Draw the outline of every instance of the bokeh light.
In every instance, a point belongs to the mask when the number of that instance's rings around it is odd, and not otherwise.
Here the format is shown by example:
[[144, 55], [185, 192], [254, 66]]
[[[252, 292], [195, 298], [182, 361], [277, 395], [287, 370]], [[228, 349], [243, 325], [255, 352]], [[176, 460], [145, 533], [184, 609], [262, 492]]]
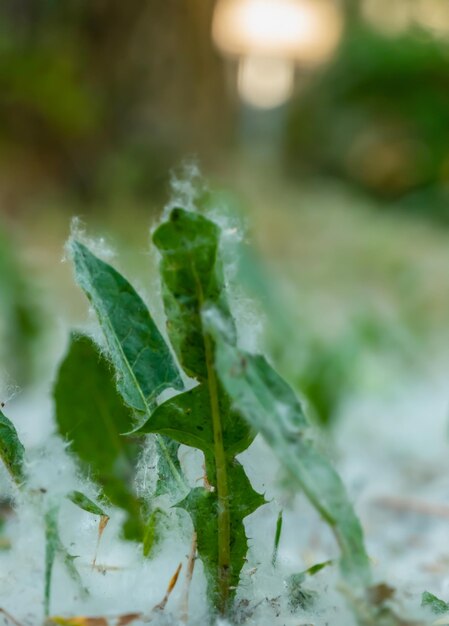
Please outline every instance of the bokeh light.
[[333, 0], [219, 0], [215, 11], [212, 30], [215, 43], [224, 55], [239, 59], [238, 80], [238, 91], [244, 102], [258, 108], [273, 108], [288, 100], [293, 91], [294, 81], [294, 64], [307, 69], [316, 67], [330, 59], [337, 46], [342, 34], [343, 22], [341, 13]]
[[294, 84], [295, 68], [293, 63], [289, 59], [269, 58], [254, 56], [246, 56], [239, 62], [238, 77], [238, 88], [239, 94], [244, 102], [256, 108], [269, 109], [279, 106], [288, 100], [292, 93]]

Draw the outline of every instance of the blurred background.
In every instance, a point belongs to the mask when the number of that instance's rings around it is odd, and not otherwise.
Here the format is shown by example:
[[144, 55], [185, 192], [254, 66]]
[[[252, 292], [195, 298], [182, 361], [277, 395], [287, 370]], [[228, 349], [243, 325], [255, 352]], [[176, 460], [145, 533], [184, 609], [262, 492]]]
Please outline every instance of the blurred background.
[[[332, 426], [347, 398], [364, 390], [382, 389], [445, 358], [449, 297], [449, 0], [101, 0], [2, 0], [0, 8], [0, 368], [11, 389], [32, 383], [42, 371], [42, 359], [64, 319], [74, 325], [86, 319], [86, 305], [73, 283], [69, 265], [61, 262], [72, 215], [80, 215], [92, 235], [104, 235], [120, 253], [119, 265], [149, 291], [148, 229], [170, 198], [170, 179], [182, 176], [183, 163], [196, 161], [211, 190], [211, 197], [247, 221], [254, 248], [243, 247], [236, 275], [242, 291], [236, 298], [249, 318], [260, 314], [269, 320], [260, 338], [276, 364], [307, 398], [311, 414], [322, 424]], [[246, 297], [255, 297], [254, 309], [247, 308]]]

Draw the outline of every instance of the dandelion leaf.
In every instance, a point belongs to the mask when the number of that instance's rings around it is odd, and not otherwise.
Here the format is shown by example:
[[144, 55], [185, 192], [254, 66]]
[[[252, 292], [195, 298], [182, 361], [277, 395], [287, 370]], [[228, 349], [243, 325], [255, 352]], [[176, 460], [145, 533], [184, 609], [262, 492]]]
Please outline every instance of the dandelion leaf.
[[181, 443], [198, 448], [204, 452], [208, 488], [199, 487], [192, 490], [179, 505], [191, 515], [198, 538], [198, 552], [204, 564], [210, 598], [221, 611], [225, 611], [233, 592], [227, 598], [225, 588], [237, 586], [247, 549], [243, 519], [264, 502], [264, 498], [253, 490], [241, 466], [235, 459], [235, 455], [247, 448], [254, 437], [254, 430], [232, 407], [228, 396], [217, 379], [213, 359], [213, 340], [203, 326], [202, 311], [206, 303], [213, 303], [221, 312], [230, 332], [235, 336], [234, 323], [227, 304], [219, 256], [220, 230], [216, 224], [200, 214], [176, 208], [154, 233], [153, 240], [161, 254], [160, 269], [165, 309], [167, 317], [167, 331], [179, 361], [186, 373], [197, 381], [197, 386], [161, 404], [140, 428], [139, 432], [160, 432]]
[[[111, 266], [93, 255], [85, 245], [78, 241], [72, 239], [70, 246], [77, 281], [86, 294], [96, 313], [108, 345], [110, 358], [114, 366], [118, 388], [125, 402], [134, 410], [149, 416], [157, 403], [157, 397], [168, 388], [183, 390], [183, 382], [169, 347], [162, 336], [143, 301], [127, 280]], [[177, 482], [178, 488], [185, 489], [184, 483], [176, 463], [176, 451], [169, 449], [167, 441], [157, 436], [158, 446], [171, 475], [171, 481]], [[130, 431], [129, 426], [124, 432]]]
[[[216, 494], [204, 488], [197, 487], [191, 490], [187, 497], [177, 505], [188, 511], [192, 519], [197, 533], [198, 551], [204, 566], [208, 582], [209, 594], [213, 599], [219, 595], [219, 580], [217, 575], [218, 549], [217, 537], [218, 533], [218, 503]], [[227, 466], [230, 491], [233, 495], [230, 500], [231, 552], [231, 560], [232, 566], [229, 584], [234, 588], [238, 586], [240, 574], [248, 549], [248, 541], [245, 531], [243, 520], [265, 503], [264, 497], [254, 491], [241, 465], [235, 460]]]
[[149, 412], [159, 394], [167, 388], [183, 389], [183, 384], [170, 350], [152, 318], [145, 304], [129, 282], [111, 266], [93, 255], [86, 246], [78, 241], [72, 241], [70, 245], [77, 281], [86, 294], [96, 312], [108, 345], [111, 359], [115, 367], [119, 389], [126, 403], [135, 410]]

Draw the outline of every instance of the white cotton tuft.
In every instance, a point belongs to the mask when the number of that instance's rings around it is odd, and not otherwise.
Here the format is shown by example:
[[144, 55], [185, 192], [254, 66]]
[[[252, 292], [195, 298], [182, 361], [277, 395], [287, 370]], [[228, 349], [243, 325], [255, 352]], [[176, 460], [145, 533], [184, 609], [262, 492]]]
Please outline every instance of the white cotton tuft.
[[[98, 517], [80, 509], [66, 497], [69, 492], [77, 489], [98, 503], [99, 494], [94, 485], [80, 477], [77, 467], [60, 438], [52, 435], [46, 443], [28, 450], [26, 464], [28, 479], [27, 488], [19, 492], [10, 485], [3, 494], [16, 499], [14, 513], [4, 526], [4, 533], [11, 545], [10, 549], [0, 550], [0, 605], [18, 621], [38, 626], [43, 619], [45, 564], [45, 512], [57, 508], [57, 521], [60, 538], [66, 552], [74, 557], [74, 564], [81, 578], [82, 586], [71, 578], [61, 554], [57, 555], [52, 576], [50, 614], [68, 617], [77, 615], [117, 617], [127, 613], [142, 612], [146, 620], [150, 614], [155, 625], [176, 624], [183, 599], [186, 566], [192, 537], [191, 525], [186, 524], [187, 532], [169, 528], [170, 535], [151, 559], [143, 558], [140, 545], [120, 539], [124, 513], [100, 503], [111, 517], [98, 546]], [[202, 623], [206, 618], [205, 585], [199, 564], [191, 587], [190, 614], [194, 623]], [[163, 613], [153, 612], [154, 607], [164, 599], [168, 584], [180, 563], [184, 564], [179, 579]], [[148, 493], [152, 488], [140, 473], [140, 489]], [[8, 475], [0, 474], [0, 482], [8, 485]], [[83, 588], [89, 589], [89, 595], [83, 594]], [[143, 455], [151, 452], [148, 446]]]
[[164, 208], [163, 215], [163, 219], [166, 219], [173, 208], [177, 207], [181, 207], [188, 211], [192, 211], [196, 210], [195, 202], [201, 189], [205, 189], [205, 183], [198, 164], [193, 158], [184, 162], [181, 166], [178, 172], [174, 171], [172, 172], [170, 184], [171, 190], [171, 195], [170, 199]]
[[73, 217], [71, 221], [70, 235], [65, 245], [62, 261], [65, 262], [70, 259], [72, 255], [71, 246], [73, 241], [78, 241], [86, 245], [93, 254], [98, 257], [107, 262], [109, 262], [117, 255], [107, 242], [104, 237], [97, 237], [95, 238], [87, 235], [84, 223], [83, 223], [79, 217]]
[[[76, 488], [95, 500], [98, 495], [96, 487], [81, 478], [64, 442], [54, 436], [37, 437], [42, 423], [46, 432], [44, 411], [30, 395], [27, 407], [24, 398], [14, 408], [13, 420], [27, 445], [27, 468], [32, 496], [21, 495], [11, 488], [1, 492], [16, 500], [14, 515], [7, 520], [3, 535], [11, 542], [11, 549], [0, 551], [0, 606], [25, 624], [39, 624], [42, 616], [45, 561], [44, 509], [53, 504], [60, 505], [58, 520], [61, 539], [68, 552], [77, 557], [74, 562], [90, 596], [83, 597], [78, 586], [69, 576], [60, 556], [56, 561], [52, 586], [51, 613], [65, 615], [115, 616], [136, 611], [147, 613], [164, 598], [168, 584], [180, 561], [184, 564], [177, 585], [163, 613], [152, 624], [178, 624], [183, 597], [187, 559], [191, 547], [192, 528], [186, 513], [182, 532], [170, 528], [154, 559], [144, 559], [138, 546], [120, 539], [123, 514], [113, 507], [106, 508], [111, 517], [97, 552], [97, 568], [91, 569], [97, 543], [98, 518], [75, 507], [63, 494]], [[445, 572], [444, 546], [447, 533], [447, 518], [438, 514], [447, 494], [447, 444], [444, 437], [446, 427], [447, 389], [443, 375], [434, 375], [412, 386], [410, 382], [393, 397], [354, 399], [342, 421], [339, 438], [340, 466], [351, 498], [364, 523], [368, 550], [373, 562], [375, 582], [386, 582], [397, 589], [394, 607], [404, 620], [421, 618], [420, 595], [425, 589], [447, 599], [449, 579]], [[305, 580], [304, 589], [316, 598], [311, 608], [291, 610], [285, 582], [290, 575], [329, 559], [338, 561], [339, 551], [331, 532], [302, 495], [284, 497], [278, 461], [260, 436], [239, 458], [255, 490], [264, 494], [267, 503], [244, 521], [250, 545], [236, 600], [238, 623], [248, 626], [295, 626], [299, 624], [355, 626], [354, 614], [342, 589], [338, 566], [334, 565]], [[205, 583], [201, 562], [197, 559], [190, 593], [189, 612], [191, 626], [208, 622]], [[178, 456], [192, 486], [202, 485], [202, 458], [182, 445]], [[276, 519], [283, 508], [284, 518], [276, 565], [272, 565]], [[137, 474], [141, 496], [152, 492], [152, 484], [142, 466]], [[142, 464], [152, 457], [149, 443], [143, 449]], [[219, 620], [216, 626], [234, 626], [232, 621]], [[19, 412], [33, 417], [29, 421], [16, 418]], [[2, 486], [7, 484], [8, 474], [0, 473]], [[412, 543], [415, 536], [420, 536], [420, 544]]]
[[16, 398], [20, 392], [20, 387], [13, 380], [7, 372], [7, 371], [2, 369], [0, 372], [0, 401], [3, 410], [8, 403]]

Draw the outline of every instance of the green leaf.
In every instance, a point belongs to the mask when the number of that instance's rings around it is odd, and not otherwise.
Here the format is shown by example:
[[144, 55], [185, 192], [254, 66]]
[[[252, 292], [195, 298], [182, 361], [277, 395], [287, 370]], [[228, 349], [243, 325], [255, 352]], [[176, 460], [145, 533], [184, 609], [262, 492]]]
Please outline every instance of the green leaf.
[[76, 240], [70, 243], [77, 280], [95, 309], [107, 341], [111, 359], [114, 365], [118, 380], [118, 387], [126, 403], [131, 407], [139, 411], [150, 413], [158, 395], [167, 388], [182, 389], [183, 384], [169, 348], [163, 338], [143, 301], [128, 281], [112, 267], [92, 254], [86, 246]]
[[[116, 372], [118, 389], [126, 403], [132, 408], [149, 416], [156, 404], [158, 395], [163, 391], [170, 388], [181, 390], [184, 386], [177, 367], [169, 348], [158, 329], [143, 301], [128, 281], [109, 265], [96, 257], [80, 242], [72, 241], [70, 245], [78, 283], [82, 287], [95, 310], [108, 344], [110, 356]], [[176, 464], [176, 456], [163, 438], [156, 436], [157, 444], [174, 481], [180, 490], [185, 490], [185, 484], [179, 469]]]
[[196, 213], [174, 208], [171, 213], [168, 220], [160, 225], [153, 235], [153, 240], [162, 255], [160, 266], [165, 309], [168, 321], [167, 329], [172, 345], [185, 372], [200, 381], [207, 380], [206, 350], [201, 315], [201, 311], [204, 303], [211, 302], [220, 307], [231, 327], [234, 327], [225, 298], [221, 267], [218, 254], [220, 231], [219, 227], [208, 219]]
[[[210, 597], [216, 602], [220, 594], [220, 582], [217, 576], [217, 564], [219, 559], [217, 538], [219, 530], [218, 523], [218, 501], [215, 493], [201, 487], [197, 487], [192, 490], [184, 500], [177, 505], [188, 511], [192, 518], [197, 534], [198, 552], [203, 564], [208, 582], [208, 589]], [[243, 522], [244, 518], [252, 513], [265, 503], [264, 497], [254, 491], [241, 465], [235, 459], [228, 467], [228, 475], [230, 499], [231, 553], [231, 560], [232, 566], [229, 582], [232, 588], [238, 586], [240, 574], [248, 549], [248, 543]]]
[[341, 551], [340, 563], [343, 574], [355, 584], [368, 584], [370, 579], [369, 561], [365, 551], [361, 525], [348, 498], [342, 481], [325, 457], [317, 451], [310, 437], [310, 427], [305, 417], [300, 403], [292, 389], [273, 369], [263, 356], [249, 354], [237, 348], [225, 331], [219, 311], [209, 309], [205, 314], [205, 321], [216, 340], [216, 364], [220, 379], [233, 401], [235, 406], [245, 418], [265, 439], [298, 486], [334, 532]]
[[[212, 455], [214, 450], [214, 439], [213, 426], [210, 417], [210, 397], [208, 388], [204, 383], [192, 389], [166, 401], [156, 408], [150, 418], [131, 434], [139, 434], [159, 432], [172, 438], [182, 444], [198, 448], [204, 452]], [[248, 448], [254, 437], [254, 433], [241, 418], [239, 414], [231, 408], [227, 395], [220, 393], [218, 398], [220, 413], [222, 419], [223, 439], [226, 457], [231, 458]]]
[[15, 483], [19, 485], [23, 483], [24, 479], [24, 448], [19, 439], [16, 429], [10, 420], [0, 411], [0, 457]]
[[180, 505], [190, 513], [197, 533], [199, 554], [205, 567], [209, 594], [215, 606], [222, 613], [226, 612], [235, 591], [248, 548], [243, 519], [264, 502], [264, 498], [253, 490], [242, 468], [233, 457], [246, 449], [254, 438], [253, 430], [232, 407], [229, 399], [217, 378], [213, 358], [214, 347], [212, 338], [203, 327], [202, 310], [206, 303], [212, 303], [220, 309], [229, 333], [235, 335], [235, 327], [227, 305], [219, 252], [220, 228], [205, 217], [176, 207], [155, 232], [153, 239], [161, 254], [160, 268], [168, 334], [179, 360], [185, 371], [199, 383], [196, 387], [161, 404], [137, 431], [141, 433], [159, 432], [171, 437], [180, 443], [196, 447], [205, 453], [206, 477], [212, 489], [194, 488]]
[[140, 513], [140, 504], [135, 494], [133, 485], [135, 468], [140, 449], [135, 442], [120, 435], [129, 430], [132, 423], [132, 412], [123, 402], [116, 388], [110, 366], [89, 337], [72, 333], [67, 354], [61, 365], [54, 391], [57, 424], [60, 434], [70, 442], [70, 449], [79, 458], [86, 473], [96, 480], [111, 503], [123, 509], [128, 514], [124, 529], [126, 538], [140, 540], [143, 535], [143, 524]]
[[439, 615], [449, 612], [449, 603], [445, 602], [429, 592], [425, 591], [422, 595], [421, 602], [421, 606], [425, 607], [429, 607], [434, 614]]
[[110, 517], [97, 504], [81, 492], [79, 491], [73, 491], [66, 495], [70, 501], [83, 510], [97, 516], [106, 517]]

